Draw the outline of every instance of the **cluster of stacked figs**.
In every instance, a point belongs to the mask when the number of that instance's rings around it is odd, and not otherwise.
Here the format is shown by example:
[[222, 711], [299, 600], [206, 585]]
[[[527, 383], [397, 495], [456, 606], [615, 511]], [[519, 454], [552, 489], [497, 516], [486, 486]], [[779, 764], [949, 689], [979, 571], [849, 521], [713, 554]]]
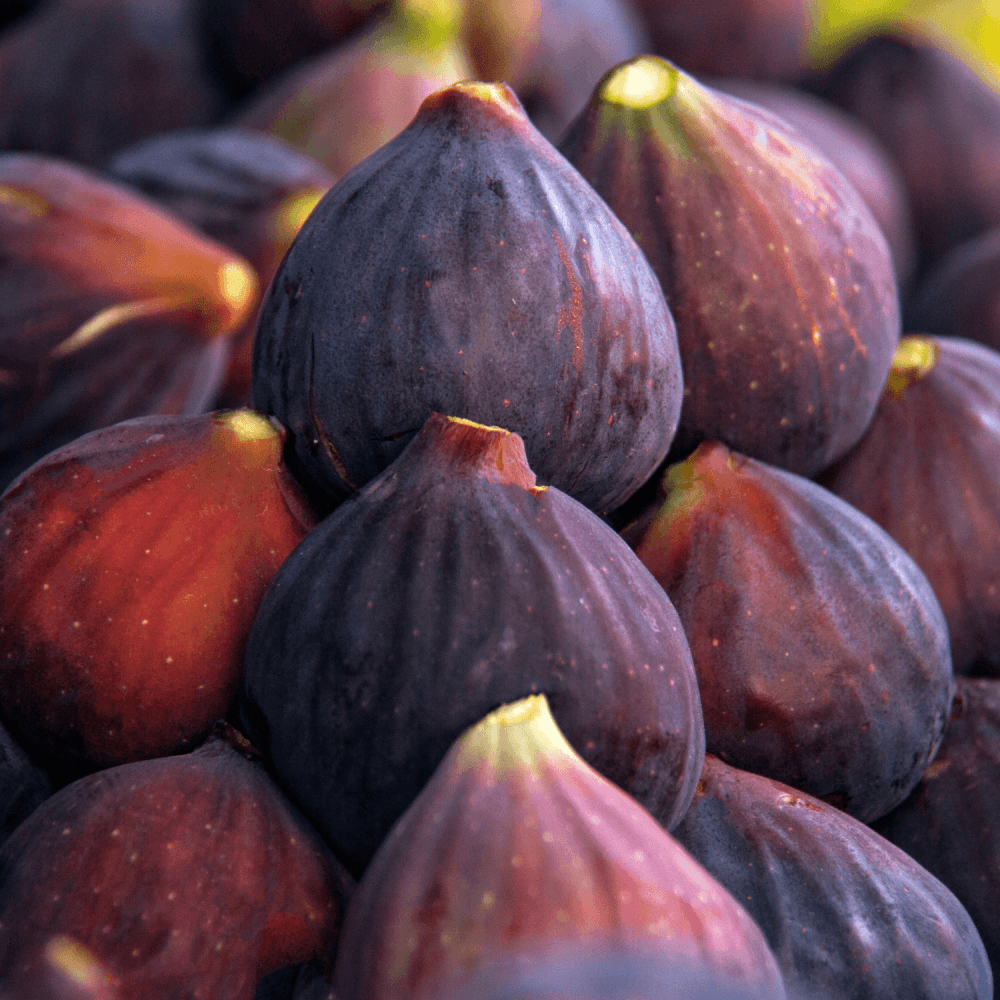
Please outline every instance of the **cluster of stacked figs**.
[[822, 74], [803, 69], [808, 12], [802, 2], [558, 0], [452, 4], [211, 0], [50, 0], [16, 5], [0, 37], [0, 480], [0, 1000], [486, 1000], [990, 1000], [1000, 937], [1000, 581], [1000, 94], [929, 40], [897, 32], [862, 40]]

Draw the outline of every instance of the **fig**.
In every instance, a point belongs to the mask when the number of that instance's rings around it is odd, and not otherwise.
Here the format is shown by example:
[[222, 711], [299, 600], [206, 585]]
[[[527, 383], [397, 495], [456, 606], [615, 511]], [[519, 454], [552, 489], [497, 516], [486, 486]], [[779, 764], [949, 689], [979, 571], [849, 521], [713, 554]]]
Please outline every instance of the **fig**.
[[874, 522], [814, 482], [705, 442], [686, 461], [670, 466], [663, 477], [661, 500], [622, 533], [674, 603], [691, 646], [704, 711], [707, 750], [730, 764], [780, 781], [834, 804], [866, 823], [886, 813], [907, 796], [933, 758], [945, 731], [953, 677], [945, 619], [928, 581], [910, 557]]
[[709, 754], [691, 807], [673, 833], [679, 843], [741, 903], [762, 930], [778, 962], [787, 988], [792, 995], [830, 1000], [936, 1000], [940, 998], [993, 1000], [993, 984], [989, 961], [972, 918], [946, 886], [870, 828], [817, 799], [780, 782], [733, 768]]
[[812, 3], [808, 0], [714, 0], [709, 4], [693, 0], [671, 0], [670, 4], [655, 0], [631, 0], [646, 21], [656, 54], [667, 58], [690, 74], [727, 75], [765, 80], [795, 80], [803, 75], [806, 64], [806, 44], [810, 27]]
[[[900, 169], [909, 194], [920, 253], [920, 272], [953, 247], [1000, 223], [1000, 172], [995, 168], [1000, 156], [1000, 93], [958, 57], [912, 28], [881, 33], [863, 39], [823, 74], [809, 81], [810, 89], [839, 106], [869, 127], [878, 137]], [[956, 170], [956, 149], [965, 167]]]
[[17, 153], [0, 155], [0, 289], [0, 487], [53, 449], [89, 431], [140, 415], [197, 413], [211, 408], [231, 347], [230, 335], [247, 320], [258, 301], [257, 278], [249, 264], [231, 251], [199, 235], [149, 201], [78, 166], [47, 157]]
[[934, 590], [947, 622], [954, 671], [1000, 674], [1000, 567], [997, 560], [1000, 531], [1000, 430], [996, 417], [1000, 403], [1000, 353], [965, 339], [906, 336], [897, 349], [888, 384], [869, 431], [855, 449], [820, 478], [823, 484], [886, 530], [920, 567]]
[[473, 973], [525, 946], [544, 952], [574, 941], [593, 947], [612, 944], [669, 958], [686, 970], [720, 973], [751, 989], [767, 989], [774, 997], [784, 997], [781, 976], [760, 932], [745, 911], [632, 799], [584, 763], [559, 730], [541, 693], [498, 708], [462, 734], [374, 856], [347, 907], [335, 973], [337, 995], [343, 1000], [401, 1000], [426, 996], [442, 1000], [459, 995]]
[[681, 817], [693, 792], [703, 757], [703, 724], [690, 652], [670, 600], [621, 539], [594, 514], [555, 488], [539, 486], [526, 461], [522, 439], [507, 431], [434, 414], [396, 462], [321, 522], [290, 555], [269, 585], [248, 639], [239, 715], [252, 741], [268, 757], [278, 779], [354, 874], [358, 874], [463, 731], [500, 704], [545, 692], [561, 729], [587, 762], [659, 815], [668, 827]]
[[296, 68], [253, 95], [232, 118], [233, 124], [270, 133], [321, 162], [337, 179], [392, 139], [407, 126], [425, 98], [442, 87], [473, 76], [469, 58], [460, 41], [458, 0], [396, 0], [389, 14], [373, 23], [363, 34]]
[[908, 329], [945, 337], [958, 337], [982, 343], [995, 351], [1000, 350], [1000, 300], [997, 295], [1000, 284], [1000, 224], [951, 249], [928, 269], [907, 308]]
[[660, 280], [676, 325], [686, 386], [675, 452], [679, 458], [703, 439], [721, 441], [739, 452], [803, 475], [813, 475], [845, 453], [863, 435], [884, 386], [900, 326], [893, 262], [883, 234], [860, 195], [839, 171], [775, 115], [703, 86], [665, 60], [644, 56], [610, 70], [559, 146], [632, 232]]
[[0, 987], [19, 997], [38, 996], [33, 987], [56, 969], [73, 981], [103, 979], [112, 997], [202, 997], [217, 1000], [252, 1000], [257, 980], [288, 964], [321, 957], [326, 963], [337, 938], [344, 901], [352, 883], [321, 840], [274, 785], [241, 734], [224, 725], [192, 754], [122, 765], [82, 778], [58, 791], [32, 814], [0, 849]]
[[908, 799], [876, 824], [875, 829], [944, 883], [954, 893], [968, 911], [982, 937], [992, 968], [1000, 968], [1000, 817], [992, 790], [1000, 777], [1000, 681], [959, 677], [956, 681], [948, 732], [936, 759]]
[[[210, 238], [232, 249], [253, 266], [262, 288], [268, 285], [304, 220], [336, 179], [322, 165], [272, 136], [235, 128], [182, 130], [148, 139], [115, 156], [106, 171], [114, 178], [135, 188]], [[256, 313], [251, 313], [236, 334], [225, 380], [216, 399], [218, 407], [251, 406], [251, 370]]]
[[106, 766], [179, 752], [202, 740], [235, 699], [247, 635], [264, 590], [280, 564], [316, 521], [281, 460], [282, 434], [269, 420], [249, 410], [188, 417], [141, 418], [91, 433], [49, 455], [24, 474], [0, 498], [0, 717], [20, 739], [43, 755], [81, 766]]
[[713, 88], [760, 106], [779, 116], [832, 162], [858, 191], [885, 235], [891, 252], [898, 285], [902, 288], [909, 288], [916, 262], [916, 246], [908, 196], [900, 170], [870, 129], [835, 105], [803, 90], [787, 86], [727, 78], [708, 81]]
[[193, 0], [47, 0], [13, 23], [0, 39], [0, 149], [43, 153], [100, 168], [114, 153], [145, 137], [178, 128], [213, 124], [225, 111], [228, 101], [208, 62]]
[[289, 463], [304, 482], [338, 500], [379, 474], [400, 453], [434, 410], [514, 430], [522, 437], [533, 469], [544, 483], [558, 487], [599, 513], [612, 509], [642, 485], [665, 455], [675, 430], [681, 399], [681, 374], [673, 323], [657, 281], [634, 241], [583, 179], [531, 125], [510, 88], [473, 82], [451, 86], [426, 99], [410, 127], [338, 182], [307, 220], [280, 268], [263, 303], [256, 336], [253, 391], [256, 408], [274, 414], [291, 432]]

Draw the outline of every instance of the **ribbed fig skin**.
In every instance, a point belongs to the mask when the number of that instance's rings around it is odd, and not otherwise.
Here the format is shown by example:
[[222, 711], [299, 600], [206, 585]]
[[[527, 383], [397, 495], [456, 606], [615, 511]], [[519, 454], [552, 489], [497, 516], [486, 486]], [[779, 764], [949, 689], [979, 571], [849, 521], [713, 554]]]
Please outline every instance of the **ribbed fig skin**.
[[[476, 467], [481, 440], [460, 437], [435, 415], [395, 464], [331, 514], [293, 551], [267, 589], [248, 641], [240, 711], [251, 739], [269, 757], [279, 780], [353, 872], [359, 872], [462, 732], [497, 706], [534, 693], [546, 693], [561, 730], [588, 763], [659, 814], [667, 826], [678, 821], [693, 793], [705, 747], [701, 708], [689, 650], [679, 621], [665, 594], [625, 545], [599, 518], [558, 490], [490, 481], [499, 472], [493, 458]], [[520, 463], [508, 450], [502, 476]]]
[[992, 1000], [993, 977], [983, 943], [968, 912], [945, 885], [874, 831], [838, 810], [784, 784], [731, 767], [708, 755], [693, 803], [673, 835], [747, 909], [765, 935], [779, 963], [789, 994], [825, 1000]]
[[[559, 953], [567, 944], [584, 941], [596, 949], [615, 945], [640, 956], [669, 957], [681, 970], [712, 973], [783, 999], [782, 978], [758, 928], [743, 908], [632, 799], [585, 764], [564, 741], [541, 698], [529, 698], [499, 709], [462, 735], [376, 853], [347, 908], [334, 980], [340, 1000], [444, 1000], [462, 995], [472, 973], [524, 951]], [[543, 707], [537, 716], [497, 722], [508, 713], [530, 713], [539, 701]]]
[[[103, 970], [114, 997], [251, 999], [258, 979], [288, 964], [329, 956], [339, 931], [344, 897], [353, 883], [314, 831], [290, 805], [260, 765], [236, 750], [229, 737], [215, 737], [191, 754], [119, 766], [91, 775], [61, 789], [27, 819], [0, 850], [0, 989], [25, 998], [54, 965], [53, 941], [81, 948]], [[55, 990], [53, 997], [77, 995]]]
[[956, 681], [948, 732], [936, 758], [908, 800], [876, 824], [875, 829], [943, 882], [966, 907], [981, 936], [994, 970], [1000, 969], [1000, 810], [994, 790], [1000, 777], [1000, 680], [958, 677]]
[[364, 485], [397, 457], [433, 410], [509, 428], [521, 434], [535, 474], [600, 513], [621, 504], [651, 475], [673, 438], [681, 401], [681, 374], [673, 323], [654, 275], [633, 239], [579, 174], [532, 126], [508, 87], [473, 83], [446, 88], [426, 99], [410, 127], [347, 174], [320, 203], [292, 246], [263, 303], [256, 335], [253, 388], [255, 407], [276, 415], [292, 431], [290, 462], [313, 487], [339, 499]]
[[894, 371], [868, 432], [851, 453], [820, 477], [823, 485], [879, 524], [907, 551], [929, 580], [948, 624], [954, 670], [961, 673], [977, 672], [1000, 675], [1000, 565], [997, 558], [1000, 535], [1000, 430], [996, 416], [1000, 403], [1000, 353], [961, 338], [906, 338], [913, 345], [924, 345], [932, 366], [924, 373]]
[[874, 522], [812, 481], [730, 452], [722, 445], [705, 443], [685, 462], [671, 467], [665, 478], [666, 499], [622, 533], [672, 599], [691, 645], [705, 716], [707, 749], [730, 764], [781, 781], [837, 805], [865, 823], [883, 815], [904, 799], [933, 758], [945, 730], [953, 678], [945, 620], [927, 579], [909, 556]]
[[[901, 329], [892, 258], [882, 232], [858, 192], [832, 164], [774, 114], [704, 86], [665, 61], [642, 57], [610, 70], [558, 146], [631, 231], [659, 279], [677, 327], [684, 377], [684, 400], [674, 453], [680, 457], [703, 440], [721, 441], [740, 452], [803, 475], [813, 475], [845, 453], [861, 437], [875, 409]], [[613, 91], [630, 74], [660, 77], [664, 97], [647, 106], [631, 107]]]

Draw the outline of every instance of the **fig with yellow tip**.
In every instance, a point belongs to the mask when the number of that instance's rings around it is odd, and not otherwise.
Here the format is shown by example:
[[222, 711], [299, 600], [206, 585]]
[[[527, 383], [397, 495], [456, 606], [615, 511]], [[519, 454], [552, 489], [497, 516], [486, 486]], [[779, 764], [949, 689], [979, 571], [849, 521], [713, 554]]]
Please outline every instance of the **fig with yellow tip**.
[[585, 942], [592, 950], [617, 946], [639, 956], [667, 957], [680, 969], [722, 974], [737, 988], [765, 991], [768, 997], [784, 998], [782, 977], [759, 929], [741, 906], [630, 797], [587, 765], [560, 732], [543, 693], [501, 706], [463, 733], [454, 743], [425, 787], [393, 828], [362, 877], [347, 909], [335, 973], [336, 994], [344, 1000], [409, 1000], [458, 997], [477, 971], [523, 952], [558, 955], [568, 945]]
[[281, 459], [283, 432], [262, 415], [246, 410], [197, 416], [139, 418], [91, 433], [47, 456], [20, 477], [0, 498], [0, 718], [34, 752], [77, 768], [112, 765], [173, 753], [195, 745], [229, 709], [236, 693], [246, 639], [260, 598], [278, 566], [316, 521]]
[[248, 640], [239, 710], [249, 736], [268, 758], [284, 788], [323, 833], [352, 873], [360, 873], [395, 820], [403, 813], [463, 730], [501, 703], [544, 691], [563, 732], [589, 763], [658, 813], [667, 827], [677, 821], [690, 801], [703, 753], [703, 722], [689, 651], [678, 619], [664, 592], [618, 536], [594, 514], [556, 488], [537, 485], [518, 434], [435, 413], [393, 464], [321, 522], [286, 560], [265, 594]]

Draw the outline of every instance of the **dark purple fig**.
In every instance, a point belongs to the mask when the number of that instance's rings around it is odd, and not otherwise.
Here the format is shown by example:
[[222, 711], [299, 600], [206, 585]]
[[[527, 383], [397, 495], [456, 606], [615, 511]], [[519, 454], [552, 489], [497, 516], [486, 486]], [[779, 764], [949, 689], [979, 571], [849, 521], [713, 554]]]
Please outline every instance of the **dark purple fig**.
[[806, 63], [806, 48], [812, 4], [806, 0], [693, 0], [631, 0], [646, 20], [656, 54], [667, 58], [689, 73], [720, 76], [725, 75], [768, 80], [794, 80], [803, 74]]
[[424, 99], [442, 87], [472, 76], [472, 67], [458, 35], [459, 21], [455, 0], [429, 4], [421, 0], [396, 0], [387, 16], [377, 20], [362, 34], [287, 73], [253, 94], [232, 119], [237, 125], [270, 133], [317, 160], [338, 178], [395, 137], [410, 123]]
[[1000, 682], [990, 679], [977, 680], [959, 677], [956, 682], [948, 731], [939, 753], [910, 798], [875, 825], [877, 830], [948, 886], [967, 909], [982, 938], [993, 969], [1000, 969], [1000, 802], [994, 794], [1000, 778]]
[[193, 0], [49, 0], [13, 24], [0, 38], [0, 149], [40, 152], [97, 167], [118, 151], [147, 136], [179, 128], [212, 124], [222, 115], [228, 102], [209, 65]]
[[209, 48], [231, 92], [237, 95], [245, 94], [254, 86], [308, 58], [319, 54], [367, 23], [387, 4], [387, 0], [196, 0]]
[[897, 294], [891, 255], [883, 234], [858, 192], [829, 161], [772, 113], [703, 86], [661, 58], [642, 57], [610, 70], [559, 146], [635, 236], [660, 281], [676, 323], [684, 376], [684, 402], [674, 454], [686, 454], [702, 439], [721, 441], [742, 453], [804, 475], [813, 475], [847, 451], [863, 434], [883, 388], [899, 333]]
[[809, 84], [816, 92], [844, 109], [873, 130], [896, 163], [908, 189], [923, 269], [953, 247], [1000, 223], [1000, 94], [958, 57], [918, 34], [886, 33], [869, 37], [842, 56], [834, 66]]
[[869, 431], [855, 449], [820, 478], [825, 486], [883, 527], [920, 567], [933, 588], [947, 621], [954, 669], [962, 673], [974, 671], [1000, 675], [1000, 429], [1000, 353], [964, 339], [908, 336], [900, 342], [886, 389]]
[[[252, 1000], [257, 980], [284, 966], [321, 957], [328, 962], [338, 934], [343, 902], [352, 882], [317, 835], [280, 793], [243, 737], [222, 724], [217, 735], [191, 754], [114, 767], [71, 783], [42, 804], [0, 849], [0, 984], [18, 997], [36, 997], [35, 984], [61, 971], [72, 981], [102, 979], [111, 994], [84, 994], [96, 998], [172, 997]], [[53, 989], [45, 998], [78, 996]]]
[[814, 482], [730, 452], [721, 444], [705, 443], [687, 460], [669, 467], [663, 479], [661, 500], [622, 533], [674, 603], [691, 645], [704, 710], [707, 750], [732, 765], [779, 780], [828, 801], [867, 823], [903, 801], [933, 758], [945, 730], [952, 683], [947, 631], [940, 607], [920, 569], [878, 525]]
[[792, 995], [827, 1000], [993, 1000], [993, 980], [983, 943], [968, 912], [943, 883], [865, 825], [814, 798], [787, 785], [731, 767], [708, 755], [694, 801], [675, 833], [677, 840], [746, 908], [765, 935], [779, 963], [786, 986]]
[[916, 263], [916, 247], [908, 195], [899, 169], [870, 129], [835, 105], [803, 90], [753, 81], [728, 79], [707, 81], [713, 88], [761, 106], [779, 116], [811, 143], [842, 172], [862, 197], [881, 228], [891, 250], [897, 281], [900, 286], [908, 286]]
[[657, 281], [632, 238], [585, 181], [530, 124], [509, 87], [466, 82], [440, 91], [425, 101], [411, 126], [339, 182], [313, 212], [288, 254], [262, 306], [254, 365], [254, 403], [290, 428], [294, 466], [303, 478], [336, 499], [364, 485], [396, 458], [434, 410], [513, 429], [522, 436], [532, 467], [543, 482], [556, 486], [599, 513], [619, 505], [650, 476], [669, 448], [681, 403], [681, 377], [674, 326]]
[[555, 488], [536, 485], [519, 437], [506, 431], [434, 414], [396, 462], [316, 527], [283, 564], [264, 597], [248, 642], [240, 710], [251, 738], [270, 759], [279, 780], [355, 874], [362, 870], [391, 826], [408, 807], [462, 731], [501, 704], [544, 691], [560, 727], [588, 763], [658, 814], [668, 827], [680, 818], [692, 796], [703, 753], [703, 723], [690, 655], [679, 621], [665, 594], [620, 538], [590, 511]]
[[[268, 285], [302, 224], [336, 178], [316, 161], [272, 136], [235, 128], [181, 130], [149, 139], [117, 155], [106, 168], [111, 176], [137, 189], [212, 239], [232, 249], [252, 264], [262, 288]], [[236, 335], [225, 381], [219, 392], [217, 407], [250, 406], [253, 341], [256, 312], [250, 314]]]
[[224, 373], [233, 335], [258, 304], [257, 278], [249, 264], [230, 250], [201, 236], [146, 199], [72, 164], [32, 154], [0, 155], [0, 472], [0, 486], [51, 450], [91, 430], [141, 415], [198, 413], [210, 408]]
[[498, 708], [462, 734], [372, 859], [347, 908], [335, 972], [336, 991], [341, 1000], [452, 1000], [466, 994], [471, 976], [484, 968], [525, 951], [557, 954], [568, 944], [586, 942], [589, 947], [619, 947], [642, 956], [669, 957], [679, 968], [728, 977], [735, 985], [783, 999], [782, 978], [761, 933], [747, 913], [634, 800], [587, 765], [566, 740], [553, 719], [544, 695], [535, 695]]
[[247, 636], [261, 597], [279, 565], [316, 522], [281, 458], [284, 434], [259, 413], [236, 411], [189, 417], [140, 418], [89, 434], [41, 459], [0, 497], [0, 714], [5, 724], [40, 755], [79, 767], [107, 766], [180, 752], [203, 741], [216, 721], [234, 706]]
[[978, 342], [1000, 352], [1000, 224], [946, 252], [923, 278], [907, 309], [908, 328], [944, 337], [959, 337]]
[[31, 812], [52, 793], [50, 782], [45, 772], [33, 762], [2, 725], [0, 725], [0, 846]]

